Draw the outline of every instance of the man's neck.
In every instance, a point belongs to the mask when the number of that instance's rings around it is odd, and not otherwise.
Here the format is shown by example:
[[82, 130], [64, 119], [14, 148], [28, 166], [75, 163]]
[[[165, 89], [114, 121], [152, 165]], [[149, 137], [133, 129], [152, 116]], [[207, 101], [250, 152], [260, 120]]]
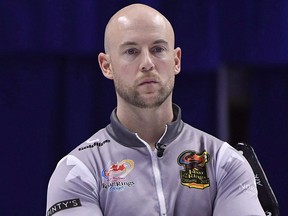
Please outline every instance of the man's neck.
[[130, 105], [121, 106], [117, 105], [117, 116], [120, 122], [128, 129], [133, 133], [137, 133], [140, 138], [144, 140], [150, 145], [153, 150], [156, 142], [160, 139], [163, 134], [165, 130], [166, 124], [170, 123], [173, 119], [173, 115], [172, 102], [164, 102], [162, 105], [156, 108], [140, 108]]

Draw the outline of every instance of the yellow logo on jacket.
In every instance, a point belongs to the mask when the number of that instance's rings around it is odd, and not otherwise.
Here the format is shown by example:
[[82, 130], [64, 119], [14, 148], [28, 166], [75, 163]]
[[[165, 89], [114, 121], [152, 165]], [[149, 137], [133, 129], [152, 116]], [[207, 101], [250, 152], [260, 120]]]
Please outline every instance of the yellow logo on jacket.
[[178, 158], [178, 163], [179, 165], [184, 167], [184, 170], [180, 170], [180, 174], [181, 184], [190, 188], [203, 189], [204, 189], [210, 186], [210, 182], [208, 177], [207, 174], [206, 165], [208, 162], [210, 157], [208, 153], [205, 150], [201, 153], [197, 153], [194, 151], [188, 150], [181, 153]]

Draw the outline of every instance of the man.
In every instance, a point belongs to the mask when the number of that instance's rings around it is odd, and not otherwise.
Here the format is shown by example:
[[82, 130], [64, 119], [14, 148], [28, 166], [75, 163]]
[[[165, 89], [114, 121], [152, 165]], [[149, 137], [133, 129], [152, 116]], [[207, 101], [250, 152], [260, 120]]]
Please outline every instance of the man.
[[166, 18], [157, 11], [147, 6], [140, 4], [133, 4], [120, 10], [112, 17], [107, 25], [105, 33], [105, 52], [98, 55], [99, 64], [105, 77], [114, 81], [117, 98], [117, 107], [111, 115], [111, 123], [105, 128], [99, 131], [60, 161], [50, 180], [48, 188], [47, 215], [92, 216], [113, 216], [117, 215], [140, 216], [166, 215], [171, 216], [189, 215], [194, 216], [232, 216], [265, 215], [259, 202], [253, 172], [246, 160], [226, 143], [192, 127], [182, 121], [180, 108], [171, 102], [175, 76], [180, 72], [181, 48], [174, 48], [174, 34], [172, 26]]

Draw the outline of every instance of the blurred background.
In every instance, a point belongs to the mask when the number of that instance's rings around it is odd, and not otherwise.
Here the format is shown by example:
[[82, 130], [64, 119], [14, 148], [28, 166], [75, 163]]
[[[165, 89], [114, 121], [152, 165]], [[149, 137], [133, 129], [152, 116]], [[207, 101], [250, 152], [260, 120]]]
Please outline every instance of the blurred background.
[[[109, 116], [116, 103], [113, 83], [102, 76], [97, 60], [98, 53], [103, 50], [103, 38], [105, 26], [111, 16], [119, 9], [136, 1], [104, 0], [0, 0], [0, 110], [1, 150], [0, 164], [1, 174], [0, 189], [1, 199], [0, 216], [45, 215], [47, 183], [58, 161], [65, 155], [98, 130], [109, 123]], [[288, 0], [243, 0], [224, 1], [202, 0], [182, 1], [169, 0], [137, 1], [147, 4], [157, 9], [169, 19], [174, 27], [176, 35], [176, 45], [183, 49], [182, 72], [177, 77], [173, 101], [182, 107], [184, 121], [226, 141], [233, 145], [239, 142], [246, 142], [253, 146], [264, 169], [280, 205], [280, 213], [284, 215], [288, 213], [287, 161], [288, 141]]]

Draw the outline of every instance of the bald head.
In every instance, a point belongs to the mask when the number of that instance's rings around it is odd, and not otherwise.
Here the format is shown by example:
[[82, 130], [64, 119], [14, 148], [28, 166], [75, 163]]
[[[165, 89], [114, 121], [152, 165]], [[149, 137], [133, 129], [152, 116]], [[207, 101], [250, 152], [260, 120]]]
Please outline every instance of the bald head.
[[124, 33], [128, 35], [131, 30], [137, 31], [137, 29], [143, 29], [141, 30], [150, 29], [159, 29], [164, 35], [168, 37], [170, 41], [169, 41], [174, 48], [174, 32], [172, 27], [170, 23], [161, 13], [154, 9], [146, 5], [140, 4], [133, 4], [123, 8], [113, 15], [109, 21], [106, 27], [105, 31], [104, 42], [105, 52], [109, 53], [115, 41], [119, 35]]

